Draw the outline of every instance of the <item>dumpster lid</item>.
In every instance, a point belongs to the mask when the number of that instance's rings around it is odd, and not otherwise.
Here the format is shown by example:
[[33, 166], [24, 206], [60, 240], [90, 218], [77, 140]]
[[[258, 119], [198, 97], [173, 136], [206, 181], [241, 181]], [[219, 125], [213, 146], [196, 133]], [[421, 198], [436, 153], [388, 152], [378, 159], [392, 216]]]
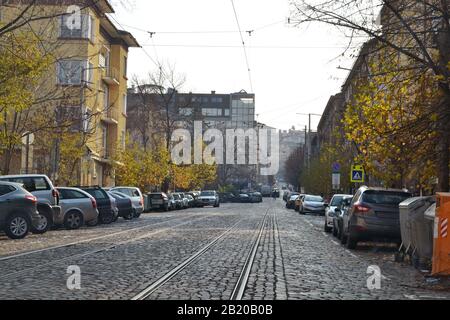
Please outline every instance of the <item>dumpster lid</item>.
[[436, 203], [434, 203], [425, 211], [424, 216], [427, 220], [428, 219], [435, 221], [434, 220], [436, 216]]
[[425, 204], [425, 202], [429, 202], [431, 203], [436, 201], [432, 198], [434, 197], [414, 197], [406, 200], [399, 204], [399, 208], [412, 209]]

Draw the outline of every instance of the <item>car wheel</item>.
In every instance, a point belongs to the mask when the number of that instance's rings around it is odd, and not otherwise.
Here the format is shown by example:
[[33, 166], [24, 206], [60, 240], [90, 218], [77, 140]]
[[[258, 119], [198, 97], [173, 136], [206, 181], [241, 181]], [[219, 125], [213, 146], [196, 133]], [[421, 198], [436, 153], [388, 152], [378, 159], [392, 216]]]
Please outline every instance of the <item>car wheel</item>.
[[4, 231], [9, 238], [14, 240], [21, 239], [25, 238], [29, 232], [31, 223], [26, 214], [17, 213], [9, 216], [5, 222], [5, 229]]
[[32, 233], [37, 234], [43, 234], [47, 232], [50, 229], [51, 225], [51, 217], [50, 213], [46, 212], [39, 212], [40, 217], [39, 221], [37, 225], [32, 227], [31, 229]]
[[107, 211], [109, 212], [103, 213], [99, 216], [99, 222], [102, 224], [110, 224], [114, 222], [115, 216], [113, 212], [111, 211]]
[[169, 206], [167, 205], [165, 205], [163, 209], [165, 212], [169, 211]]
[[82, 227], [84, 222], [83, 221], [83, 216], [80, 212], [76, 211], [70, 211], [65, 215], [64, 222], [64, 227], [69, 230], [76, 230]]
[[302, 215], [306, 215], [306, 213], [304, 211], [303, 206], [300, 210], [299, 208], [299, 213]]
[[135, 208], [133, 211], [133, 215], [135, 219], [136, 219], [140, 218], [141, 214], [142, 213], [138, 212]]
[[123, 216], [123, 219], [128, 221], [133, 219], [134, 215], [134, 212], [132, 211], [127, 214], [128, 215]]
[[357, 245], [358, 242], [356, 237], [349, 231], [349, 233], [347, 237], [346, 246], [347, 248], [352, 250], [356, 249]]
[[332, 229], [333, 228], [328, 227], [327, 222], [325, 222], [324, 229], [325, 232], [327, 233], [331, 233]]

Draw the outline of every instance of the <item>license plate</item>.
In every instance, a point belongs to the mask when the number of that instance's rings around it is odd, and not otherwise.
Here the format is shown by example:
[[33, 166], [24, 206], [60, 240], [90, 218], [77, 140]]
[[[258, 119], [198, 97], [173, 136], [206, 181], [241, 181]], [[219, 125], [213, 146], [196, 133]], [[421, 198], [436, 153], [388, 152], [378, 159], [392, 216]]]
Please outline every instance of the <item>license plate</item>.
[[156, 204], [162, 204], [163, 203], [162, 200], [153, 200], [153, 203]]

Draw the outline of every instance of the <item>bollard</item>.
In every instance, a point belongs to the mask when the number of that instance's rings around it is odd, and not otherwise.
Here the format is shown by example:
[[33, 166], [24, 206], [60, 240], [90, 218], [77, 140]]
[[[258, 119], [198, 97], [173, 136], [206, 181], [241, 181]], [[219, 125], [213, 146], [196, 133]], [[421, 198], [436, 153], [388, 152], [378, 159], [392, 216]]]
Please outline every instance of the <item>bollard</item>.
[[448, 230], [448, 226], [450, 218], [450, 193], [438, 193], [437, 195], [436, 216], [434, 232], [433, 266], [432, 275], [450, 275], [450, 239]]

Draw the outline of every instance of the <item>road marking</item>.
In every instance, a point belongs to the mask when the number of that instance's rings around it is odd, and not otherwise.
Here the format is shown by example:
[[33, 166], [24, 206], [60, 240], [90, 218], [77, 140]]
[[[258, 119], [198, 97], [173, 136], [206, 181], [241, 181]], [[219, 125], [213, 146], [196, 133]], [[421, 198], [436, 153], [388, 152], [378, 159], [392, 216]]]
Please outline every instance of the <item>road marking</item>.
[[357, 255], [353, 254], [350, 250], [346, 249], [345, 251], [351, 256], [355, 258], [359, 258]]

